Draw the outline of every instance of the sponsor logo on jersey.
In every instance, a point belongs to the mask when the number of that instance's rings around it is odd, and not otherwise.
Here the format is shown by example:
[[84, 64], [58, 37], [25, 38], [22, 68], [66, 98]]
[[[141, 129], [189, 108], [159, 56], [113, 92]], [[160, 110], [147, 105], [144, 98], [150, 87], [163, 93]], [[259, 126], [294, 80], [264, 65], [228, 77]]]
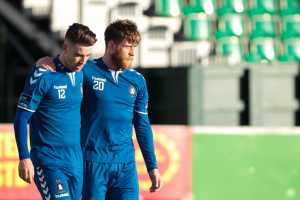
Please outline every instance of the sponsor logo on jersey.
[[67, 85], [63, 85], [59, 86], [55, 85], [54, 86], [53, 85], [54, 89], [67, 89]]
[[92, 80], [103, 81], [101, 82], [106, 82], [106, 79], [104, 78], [96, 77], [92, 76]]

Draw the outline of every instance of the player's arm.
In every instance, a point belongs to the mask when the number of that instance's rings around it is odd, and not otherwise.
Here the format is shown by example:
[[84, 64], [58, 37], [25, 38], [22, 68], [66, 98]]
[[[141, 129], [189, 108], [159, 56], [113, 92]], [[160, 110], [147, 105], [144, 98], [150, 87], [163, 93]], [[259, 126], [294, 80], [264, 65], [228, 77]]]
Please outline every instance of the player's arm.
[[28, 138], [28, 132], [27, 125], [33, 113], [22, 109], [18, 108], [16, 114], [14, 122], [14, 126], [15, 136], [16, 141], [19, 155], [19, 160], [20, 158], [18, 169], [20, 178], [29, 183], [33, 183], [34, 172], [34, 168], [32, 163], [30, 159], [30, 155], [28, 149], [28, 142], [27, 144]]
[[29, 183], [32, 183], [34, 175], [34, 170], [33, 165], [30, 159], [28, 148], [28, 132], [27, 125], [31, 117], [35, 111], [38, 107], [41, 100], [46, 93], [49, 87], [46, 82], [44, 78], [44, 74], [47, 71], [42, 69], [34, 68], [27, 78], [23, 91], [20, 96], [17, 107], [17, 110], [14, 123], [15, 137], [18, 149], [19, 157], [20, 161], [19, 162], [19, 174], [20, 178]]
[[133, 121], [136, 133], [138, 143], [145, 161], [149, 176], [151, 180], [152, 184], [149, 192], [154, 192], [160, 189], [161, 185], [160, 174], [158, 168], [155, 154], [154, 147], [153, 135], [150, 122], [148, 117], [148, 113], [147, 109], [148, 105], [148, 95], [145, 80], [142, 87], [138, 89], [135, 105], [134, 116]]
[[36, 63], [36, 67], [41, 67], [54, 72], [55, 70], [56, 72], [56, 68], [53, 62], [53, 58], [48, 56], [44, 57], [43, 57], [39, 59], [38, 60]]

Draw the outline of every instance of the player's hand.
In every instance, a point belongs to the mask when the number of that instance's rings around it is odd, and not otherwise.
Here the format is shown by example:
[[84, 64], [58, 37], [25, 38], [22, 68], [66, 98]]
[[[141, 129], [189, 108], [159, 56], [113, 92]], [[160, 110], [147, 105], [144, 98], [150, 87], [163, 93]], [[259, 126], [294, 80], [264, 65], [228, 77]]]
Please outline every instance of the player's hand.
[[161, 186], [160, 174], [158, 169], [154, 169], [149, 172], [149, 176], [151, 180], [152, 184], [150, 188], [150, 192], [155, 192], [160, 190]]
[[42, 67], [48, 70], [55, 72], [56, 70], [56, 68], [53, 62], [51, 57], [48, 56], [40, 58], [36, 63], [37, 68], [38, 67]]
[[31, 160], [29, 159], [24, 159], [19, 161], [18, 171], [19, 173], [19, 177], [28, 183], [33, 183], [34, 177], [34, 168]]

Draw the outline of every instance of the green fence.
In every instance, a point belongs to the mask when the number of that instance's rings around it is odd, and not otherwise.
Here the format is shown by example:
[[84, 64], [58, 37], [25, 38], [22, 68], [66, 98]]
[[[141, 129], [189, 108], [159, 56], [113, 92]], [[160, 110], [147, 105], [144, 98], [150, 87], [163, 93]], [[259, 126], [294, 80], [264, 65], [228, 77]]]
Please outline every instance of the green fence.
[[300, 129], [269, 129], [217, 128], [208, 129], [202, 128], [196, 128], [193, 133], [193, 167], [192, 171], [193, 175], [193, 199], [198, 200], [283, 200], [300, 199]]

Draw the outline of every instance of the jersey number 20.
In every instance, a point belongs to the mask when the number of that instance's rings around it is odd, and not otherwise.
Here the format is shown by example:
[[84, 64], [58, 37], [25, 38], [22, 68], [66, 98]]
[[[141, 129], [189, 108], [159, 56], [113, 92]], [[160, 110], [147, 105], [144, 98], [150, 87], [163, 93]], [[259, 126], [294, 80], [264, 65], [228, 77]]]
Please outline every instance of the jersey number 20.
[[104, 89], [104, 82], [103, 81], [95, 80], [94, 80], [93, 84], [93, 88], [94, 90], [98, 90], [103, 91]]

